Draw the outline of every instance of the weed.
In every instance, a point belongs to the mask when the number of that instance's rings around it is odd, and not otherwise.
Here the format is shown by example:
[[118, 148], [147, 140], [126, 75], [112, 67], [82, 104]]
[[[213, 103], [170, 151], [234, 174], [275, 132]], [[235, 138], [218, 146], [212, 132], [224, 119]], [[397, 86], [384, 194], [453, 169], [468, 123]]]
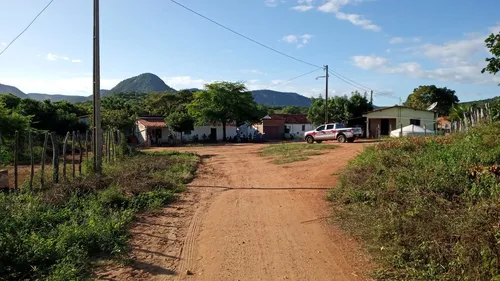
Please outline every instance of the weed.
[[137, 212], [154, 209], [163, 206], [176, 198], [176, 192], [183, 189], [183, 185], [193, 177], [198, 161], [197, 156], [190, 154], [140, 154], [112, 164], [105, 164], [104, 175], [99, 177], [89, 175], [78, 178], [73, 182], [50, 186], [43, 190], [24, 190], [9, 194], [0, 194], [0, 280], [80, 280], [87, 277], [91, 270], [93, 260], [97, 258], [120, 257], [128, 250], [127, 244], [129, 238], [128, 227]]
[[500, 280], [500, 179], [498, 166], [500, 162], [500, 122], [472, 129], [465, 134], [420, 138], [406, 138], [394, 139], [369, 148], [352, 161], [340, 176], [340, 183], [329, 193], [329, 199], [336, 202], [335, 213], [344, 227], [363, 238], [383, 267], [374, 274], [381, 280]]
[[279, 144], [273, 144], [266, 147], [260, 152], [264, 156], [268, 156], [273, 158], [273, 163], [278, 164], [285, 164], [299, 161], [303, 161], [307, 160], [311, 156], [323, 154], [323, 150], [333, 149], [338, 146], [333, 145], [317, 144], [285, 143]]

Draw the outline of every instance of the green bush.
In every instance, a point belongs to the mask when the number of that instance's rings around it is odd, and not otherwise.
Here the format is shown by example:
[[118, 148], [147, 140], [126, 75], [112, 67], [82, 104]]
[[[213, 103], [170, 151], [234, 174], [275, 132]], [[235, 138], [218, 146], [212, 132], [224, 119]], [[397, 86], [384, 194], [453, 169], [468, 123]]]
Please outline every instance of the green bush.
[[[122, 255], [127, 251], [127, 243], [129, 238], [128, 227], [137, 212], [158, 208], [176, 199], [176, 192], [183, 189], [184, 182], [176, 180], [184, 177], [187, 170], [193, 177], [199, 158], [190, 154], [158, 154], [150, 155], [142, 154], [135, 157], [125, 159], [121, 162], [105, 165], [105, 174], [101, 177], [88, 175], [73, 182], [52, 186], [44, 190], [22, 191], [15, 193], [0, 193], [0, 280], [79, 280], [87, 278], [91, 270], [91, 260], [98, 258], [104, 258]], [[176, 179], [172, 180], [158, 175], [173, 175]]]
[[344, 226], [363, 238], [383, 267], [375, 275], [381, 280], [500, 280], [500, 122], [476, 128], [464, 134], [422, 138], [403, 138], [391, 140], [367, 149], [351, 162], [341, 175], [339, 184], [330, 192], [329, 198], [337, 203], [335, 212]]

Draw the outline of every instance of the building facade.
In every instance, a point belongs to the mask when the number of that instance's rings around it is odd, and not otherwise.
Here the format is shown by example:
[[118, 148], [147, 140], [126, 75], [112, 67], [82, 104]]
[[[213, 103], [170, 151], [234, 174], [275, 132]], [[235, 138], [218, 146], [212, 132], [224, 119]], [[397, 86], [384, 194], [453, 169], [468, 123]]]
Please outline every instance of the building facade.
[[397, 106], [381, 108], [367, 112], [364, 116], [366, 119], [366, 135], [368, 138], [373, 137], [388, 136], [392, 130], [410, 125], [415, 125], [428, 128], [434, 131], [436, 122], [435, 113], [431, 111], [416, 109], [408, 107], [395, 105]]

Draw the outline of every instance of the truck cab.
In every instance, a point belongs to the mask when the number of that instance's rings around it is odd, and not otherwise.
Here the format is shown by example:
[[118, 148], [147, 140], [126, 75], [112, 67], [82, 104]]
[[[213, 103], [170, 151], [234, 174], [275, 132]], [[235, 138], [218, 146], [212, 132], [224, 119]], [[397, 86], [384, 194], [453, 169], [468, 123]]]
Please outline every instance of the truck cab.
[[344, 124], [338, 123], [329, 123], [317, 127], [316, 129], [311, 131], [305, 132], [304, 137], [306, 142], [311, 144], [315, 142], [320, 143], [323, 141], [332, 140], [336, 140], [339, 142], [354, 142], [357, 137], [362, 135], [362, 132], [360, 128], [345, 128]]

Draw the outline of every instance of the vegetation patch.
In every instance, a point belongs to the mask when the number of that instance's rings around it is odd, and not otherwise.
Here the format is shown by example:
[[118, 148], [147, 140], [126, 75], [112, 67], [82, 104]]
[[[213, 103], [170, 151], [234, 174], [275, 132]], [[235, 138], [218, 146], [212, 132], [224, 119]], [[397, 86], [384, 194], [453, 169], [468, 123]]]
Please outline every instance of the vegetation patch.
[[88, 277], [91, 271], [93, 261], [97, 259], [117, 257], [127, 252], [127, 244], [129, 237], [128, 228], [136, 213], [160, 207], [174, 200], [178, 192], [184, 190], [184, 185], [193, 178], [198, 164], [198, 158], [195, 154], [177, 153], [164, 153], [140, 154], [112, 165], [105, 165], [103, 176], [85, 176], [72, 182], [52, 186], [42, 190], [33, 190], [23, 189], [17, 192], [0, 194], [0, 280], [79, 280]]
[[329, 150], [338, 147], [334, 145], [318, 144], [289, 143], [281, 143], [279, 144], [272, 144], [264, 148], [261, 152], [262, 155], [266, 157], [270, 157], [273, 159], [273, 163], [278, 164], [285, 164], [299, 161], [303, 161], [307, 160], [311, 156], [323, 154], [325, 150]]
[[340, 176], [340, 182], [330, 193], [329, 197], [334, 203], [335, 213], [343, 226], [363, 239], [383, 267], [374, 275], [381, 280], [500, 280], [500, 138], [500, 121], [492, 124], [470, 129], [467, 133], [435, 137], [394, 139], [369, 148], [352, 161]]

